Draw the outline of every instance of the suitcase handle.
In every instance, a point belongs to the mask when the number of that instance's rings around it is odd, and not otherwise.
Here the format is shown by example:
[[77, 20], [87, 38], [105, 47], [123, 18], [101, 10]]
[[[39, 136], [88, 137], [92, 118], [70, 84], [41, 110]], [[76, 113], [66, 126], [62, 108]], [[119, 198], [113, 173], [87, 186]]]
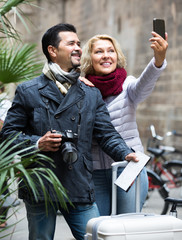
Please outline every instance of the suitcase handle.
[[[116, 215], [117, 211], [116, 206], [117, 208], [117, 187], [115, 183], [114, 182], [116, 181], [117, 177], [117, 172], [119, 167], [123, 167], [123, 168], [127, 166], [128, 162], [129, 161], [124, 161], [120, 162], [115, 162], [111, 165], [112, 167], [112, 202], [111, 215]], [[135, 197], [136, 201], [136, 212], [140, 212], [140, 174], [137, 178], [136, 185]]]
[[137, 213], [128, 213], [116, 215], [111, 216], [111, 218], [116, 218], [131, 217], [132, 215], [135, 216], [143, 216], [144, 217], [155, 216], [155, 214], [153, 213], [143, 213], [139, 212]]

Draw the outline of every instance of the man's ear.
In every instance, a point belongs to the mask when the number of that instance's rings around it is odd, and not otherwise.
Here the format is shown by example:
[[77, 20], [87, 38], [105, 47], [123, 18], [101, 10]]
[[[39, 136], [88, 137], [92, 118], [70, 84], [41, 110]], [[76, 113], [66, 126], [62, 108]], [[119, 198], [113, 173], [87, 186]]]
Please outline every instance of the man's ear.
[[54, 46], [50, 45], [49, 44], [48, 49], [47, 47], [50, 57], [51, 58], [55, 58], [56, 56], [56, 51], [55, 53], [56, 48]]

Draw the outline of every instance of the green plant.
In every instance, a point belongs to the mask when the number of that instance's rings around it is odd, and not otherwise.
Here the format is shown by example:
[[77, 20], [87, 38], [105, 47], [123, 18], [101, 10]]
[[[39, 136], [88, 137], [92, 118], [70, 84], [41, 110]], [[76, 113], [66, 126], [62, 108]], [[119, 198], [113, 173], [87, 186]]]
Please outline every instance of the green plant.
[[22, 81], [29, 80], [29, 79], [37, 76], [42, 68], [42, 64], [37, 58], [36, 44], [20, 44], [16, 43], [12, 46], [7, 42], [0, 40], [1, 51], [0, 52], [0, 79], [1, 83], [6, 84], [14, 82], [15, 83]]
[[1, 38], [9, 38], [9, 37], [14, 39], [21, 40], [20, 35], [16, 29], [13, 25], [13, 23], [8, 19], [7, 15], [12, 9], [16, 15], [21, 21], [27, 30], [29, 31], [29, 30], [26, 23], [23, 18], [24, 14], [23, 11], [18, 7], [22, 4], [26, 4], [31, 5], [32, 0], [11, 0], [3, 1], [1, 0], [0, 3], [0, 25], [1, 23], [0, 31], [3, 35], [2, 34]]
[[0, 39], [0, 86], [10, 83], [16, 83], [21, 81], [25, 81], [31, 78], [33, 78], [39, 74], [41, 70], [43, 65], [41, 63], [38, 59], [38, 57], [35, 44], [23, 44], [21, 40], [21, 34], [16, 30], [11, 21], [8, 17], [8, 13], [13, 10], [16, 15], [21, 21], [27, 30], [29, 31], [28, 27], [24, 19], [25, 15], [19, 6], [23, 4], [31, 5], [36, 6], [32, 4], [32, 0], [5, 0], [0, 2], [0, 34], [1, 32]]
[[[46, 162], [55, 167], [52, 159], [41, 154], [36, 150], [35, 151], [34, 146], [20, 149], [24, 145], [23, 141], [22, 143], [11, 146], [17, 137], [16, 135], [14, 138], [3, 141], [0, 145], [0, 193], [3, 194], [10, 184], [11, 185], [17, 179], [21, 182], [23, 178], [26, 179], [27, 185], [31, 190], [35, 199], [38, 200], [39, 190], [36, 188], [35, 179], [32, 178], [36, 176], [36, 184], [37, 180], [42, 189], [44, 194], [45, 199], [50, 198], [41, 179], [43, 177], [51, 184], [55, 183], [53, 186], [57, 196], [59, 199], [62, 207], [66, 208], [66, 203], [62, 200], [66, 199], [68, 200], [65, 189], [55, 175], [50, 169], [44, 167]], [[35, 163], [38, 164], [42, 167], [35, 168], [31, 168], [31, 165]], [[16, 155], [21, 156], [21, 161], [14, 161]], [[3, 186], [5, 182], [9, 182], [7, 185]], [[18, 148], [21, 150], [16, 150]]]
[[[45, 156], [34, 150], [34, 146], [17, 150], [16, 149], [21, 147], [24, 143], [17, 144], [13, 146], [11, 146], [13, 142], [17, 136], [14, 137], [14, 138], [3, 141], [0, 145], [0, 195], [4, 197], [0, 199], [0, 209], [7, 198], [13, 192], [6, 193], [6, 191], [15, 181], [19, 181], [20, 186], [22, 181], [26, 183], [26, 187], [31, 193], [34, 197], [35, 200], [38, 200], [40, 192], [40, 188], [44, 196], [45, 202], [46, 207], [48, 203], [54, 204], [51, 200], [42, 180], [44, 178], [52, 186], [57, 198], [59, 202], [63, 208], [67, 209], [67, 205], [66, 202], [69, 202], [71, 204], [67, 195], [66, 191], [58, 179], [53, 172], [49, 169], [45, 167], [46, 161], [53, 167], [55, 167], [52, 159]], [[14, 161], [17, 155], [21, 156], [21, 161]], [[31, 164], [39, 164], [40, 167], [31, 168]], [[4, 222], [3, 221], [0, 215], [0, 222]], [[0, 229], [0, 232], [5, 230], [4, 229]], [[36, 188], [38, 184], [39, 188]]]

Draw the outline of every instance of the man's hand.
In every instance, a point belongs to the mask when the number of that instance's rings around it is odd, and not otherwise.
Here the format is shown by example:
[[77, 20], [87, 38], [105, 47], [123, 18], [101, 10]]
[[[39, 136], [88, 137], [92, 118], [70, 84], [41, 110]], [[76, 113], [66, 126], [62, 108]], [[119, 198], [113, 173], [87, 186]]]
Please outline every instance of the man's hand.
[[151, 42], [151, 47], [154, 51], [155, 62], [155, 66], [159, 68], [160, 67], [161, 67], [163, 63], [165, 58], [166, 58], [166, 53], [168, 46], [168, 41], [167, 43], [168, 36], [166, 32], [165, 37], [165, 39], [163, 39], [160, 35], [155, 32], [152, 32], [153, 37], [148, 40]]
[[125, 158], [125, 160], [130, 161], [138, 162], [139, 160], [136, 155], [136, 153], [132, 153], [128, 154]]
[[51, 133], [49, 130], [45, 135], [40, 138], [38, 144], [38, 148], [42, 151], [47, 151], [45, 152], [50, 151], [55, 152], [59, 150], [60, 144], [61, 146], [62, 135], [57, 133]]
[[96, 86], [95, 85], [87, 79], [84, 77], [79, 77], [80, 80], [85, 83], [85, 85], [92, 87]]

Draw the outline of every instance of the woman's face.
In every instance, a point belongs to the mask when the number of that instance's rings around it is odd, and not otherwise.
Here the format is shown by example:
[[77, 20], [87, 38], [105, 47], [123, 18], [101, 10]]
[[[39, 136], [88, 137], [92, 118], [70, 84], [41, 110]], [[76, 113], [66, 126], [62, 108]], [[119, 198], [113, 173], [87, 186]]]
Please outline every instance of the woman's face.
[[93, 45], [93, 46], [91, 54], [92, 63], [95, 73], [95, 75], [100, 75], [98, 76], [106, 75], [112, 72], [116, 69], [117, 65], [117, 54], [113, 45], [111, 41], [107, 40], [97, 40]]

